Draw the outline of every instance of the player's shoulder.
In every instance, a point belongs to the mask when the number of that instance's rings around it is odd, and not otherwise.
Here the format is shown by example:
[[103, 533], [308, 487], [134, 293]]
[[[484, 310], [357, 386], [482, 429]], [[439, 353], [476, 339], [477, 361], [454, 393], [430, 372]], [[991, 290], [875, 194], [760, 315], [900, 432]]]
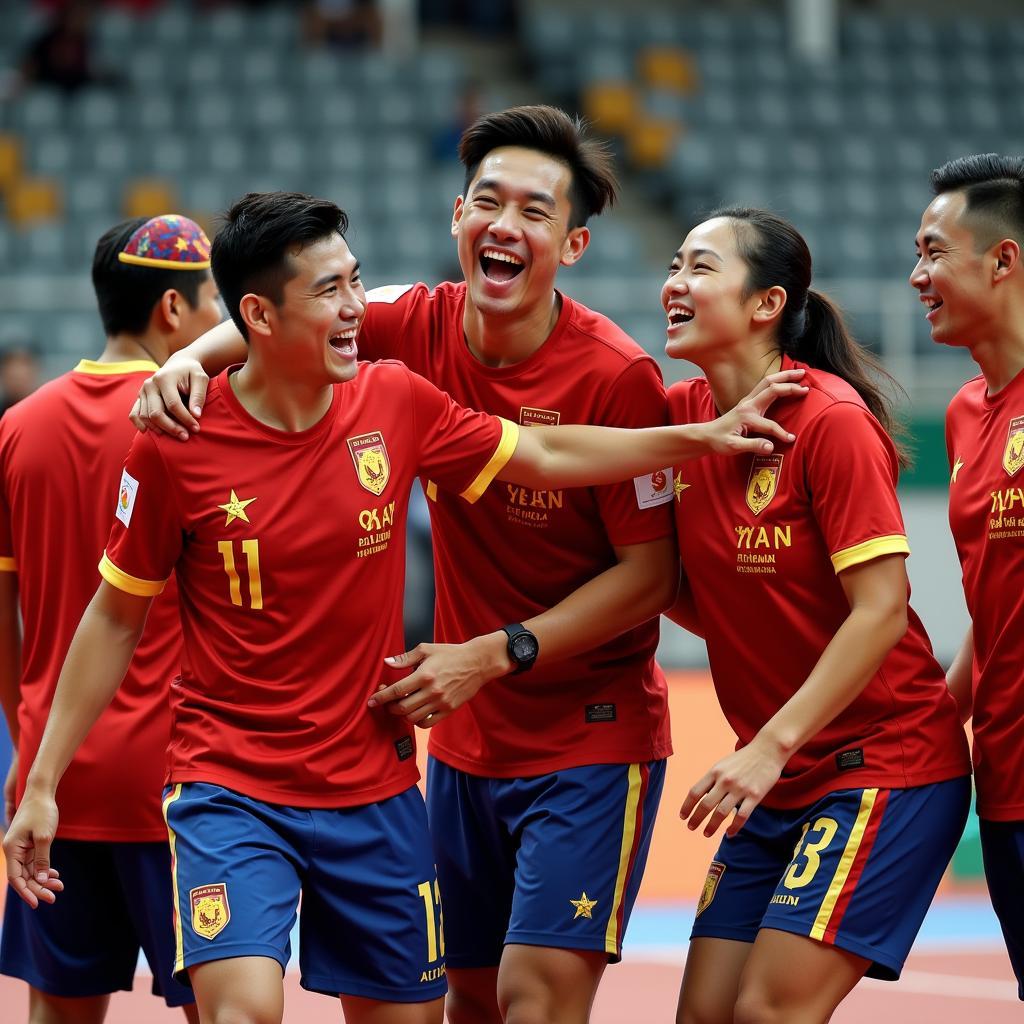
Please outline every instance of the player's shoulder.
[[667, 390], [667, 394], [670, 410], [674, 413], [678, 411], [685, 411], [691, 413], [710, 403], [713, 408], [713, 401], [708, 381], [702, 374], [694, 377], [675, 382]]
[[983, 374], [979, 374], [964, 382], [951, 399], [947, 408], [947, 416], [962, 415], [973, 409], [977, 408], [982, 404], [987, 392], [987, 383]]
[[365, 292], [368, 305], [372, 307], [390, 306], [403, 308], [429, 308], [442, 307], [453, 302], [458, 302], [465, 293], [466, 288], [465, 283], [445, 282], [432, 286], [422, 282], [401, 284], [391, 284], [376, 287]]
[[570, 304], [566, 334], [567, 340], [586, 347], [588, 364], [592, 368], [602, 369], [609, 373], [619, 373], [630, 365], [639, 362], [649, 363], [656, 369], [657, 363], [645, 349], [611, 319], [570, 297], [563, 295], [563, 302]]
[[62, 408], [73, 408], [78, 397], [76, 393], [78, 389], [73, 372], [69, 371], [41, 385], [33, 392], [9, 408], [0, 419], [0, 423], [8, 433], [20, 427], [37, 424], [42, 428], [48, 421], [51, 431], [54, 425], [53, 416], [59, 416]]

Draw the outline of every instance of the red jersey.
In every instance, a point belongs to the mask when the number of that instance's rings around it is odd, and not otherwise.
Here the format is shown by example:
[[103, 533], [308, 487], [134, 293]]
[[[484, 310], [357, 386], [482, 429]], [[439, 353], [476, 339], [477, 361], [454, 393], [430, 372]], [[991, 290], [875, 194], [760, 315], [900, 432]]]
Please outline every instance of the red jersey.
[[[455, 644], [543, 612], [617, 562], [614, 546], [642, 543], [671, 535], [671, 483], [666, 473], [636, 481], [593, 489], [535, 490], [504, 482], [471, 507], [426, 485], [432, 521], [436, 590], [435, 639]], [[446, 283], [431, 291], [424, 284], [372, 290], [359, 344], [366, 358], [397, 357], [466, 406], [505, 417], [522, 426], [589, 423], [625, 427], [663, 425], [667, 420], [664, 390], [656, 363], [610, 321], [564, 296], [557, 325], [542, 346], [523, 362], [500, 368], [484, 366], [469, 351], [462, 332], [466, 285]], [[535, 775], [590, 763], [627, 763], [664, 758], [671, 753], [666, 683], [654, 657], [659, 635], [658, 620], [651, 620], [590, 651], [556, 663], [542, 663], [526, 673], [493, 680], [457, 712], [431, 729], [429, 751], [443, 762], [468, 773], [496, 777]]]
[[946, 438], [951, 468], [949, 520], [962, 568], [965, 597], [972, 620], [975, 653], [973, 723], [978, 815], [989, 820], [1024, 820], [1024, 650], [1021, 639], [1024, 617], [1024, 466], [1024, 372], [994, 396], [988, 395], [985, 379], [980, 376], [966, 383], [950, 403], [946, 419]]
[[[116, 486], [135, 431], [126, 415], [143, 377], [159, 369], [152, 361], [101, 363], [82, 360], [76, 369], [49, 383], [7, 411], [0, 421], [0, 569], [16, 572], [24, 631], [21, 682], [18, 800], [42, 736], [65, 655], [85, 609], [101, 581], [95, 566], [107, 537]], [[154, 605], [124, 682], [69, 765], [56, 794], [60, 809], [59, 836], [66, 839], [101, 841], [167, 841], [160, 802], [169, 729], [168, 686], [178, 669], [182, 637], [173, 584]]]
[[[834, 375], [806, 368], [807, 396], [775, 403], [771, 415], [797, 436], [793, 445], [779, 445], [772, 456], [706, 457], [684, 464], [677, 477], [675, 511], [682, 560], [706, 637], [712, 673], [720, 703], [742, 747], [804, 683], [850, 610], [837, 573], [886, 554], [910, 553], [895, 490], [898, 466], [893, 444], [852, 387]], [[804, 807], [832, 790], [865, 787], [904, 788], [947, 780], [970, 772], [967, 743], [955, 706], [919, 618], [909, 609], [909, 627], [857, 699], [795, 753], [763, 804], [778, 808]], [[709, 385], [704, 378], [682, 382], [669, 390], [670, 415], [678, 423], [708, 421], [717, 415]], [[782, 369], [805, 367], [786, 358]]]
[[127, 459], [117, 516], [101, 566], [103, 577], [115, 587], [143, 596], [157, 593], [173, 569], [178, 579], [184, 639], [181, 676], [174, 688], [168, 782], [198, 781], [219, 784], [265, 802], [308, 807], [341, 807], [376, 802], [403, 791], [418, 780], [412, 726], [386, 708], [368, 709], [367, 702], [380, 683], [396, 680], [382, 659], [402, 649], [402, 606], [408, 497], [413, 480], [422, 471], [467, 501], [475, 501], [514, 451], [519, 431], [515, 424], [459, 408], [443, 393], [398, 363], [362, 364], [355, 380], [335, 386], [329, 412], [304, 432], [280, 431], [255, 420], [235, 397], [226, 372], [211, 383], [201, 434], [185, 445], [151, 432], [138, 436]]

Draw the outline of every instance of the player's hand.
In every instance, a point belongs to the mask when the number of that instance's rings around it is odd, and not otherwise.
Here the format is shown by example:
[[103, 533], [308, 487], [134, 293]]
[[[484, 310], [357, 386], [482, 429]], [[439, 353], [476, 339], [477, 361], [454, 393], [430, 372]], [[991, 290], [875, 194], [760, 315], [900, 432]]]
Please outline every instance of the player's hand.
[[761, 744], [756, 737], [748, 745], [720, 760], [689, 790], [680, 810], [680, 816], [692, 831], [704, 824], [703, 835], [711, 837], [731, 813], [736, 812], [726, 834], [731, 837], [737, 834], [745, 824], [753, 811], [778, 780], [785, 765], [786, 758], [767, 744]]
[[781, 398], [805, 396], [809, 389], [798, 382], [805, 372], [801, 369], [790, 369], [769, 375], [760, 381], [754, 389], [732, 409], [707, 425], [707, 439], [710, 450], [718, 454], [732, 455], [745, 453], [768, 454], [774, 450], [773, 438], [789, 443], [795, 440], [795, 435], [764, 415], [773, 402]]
[[55, 903], [56, 895], [65, 888], [59, 877], [59, 872], [50, 866], [50, 848], [58, 824], [58, 811], [55, 801], [51, 798], [26, 793], [5, 836], [3, 848], [6, 859], [8, 880], [15, 892], [34, 910], [40, 902]]
[[494, 634], [456, 645], [422, 643], [411, 651], [384, 660], [391, 669], [415, 669], [398, 683], [382, 687], [368, 700], [371, 708], [386, 705], [393, 714], [405, 716], [410, 723], [426, 728], [432, 727], [474, 696], [486, 682], [510, 671], [512, 666], [507, 654], [507, 639], [502, 631], [500, 642]]
[[18, 768], [18, 755], [16, 749], [12, 756], [10, 767], [4, 785], [3, 793], [4, 805], [4, 821], [7, 826], [13, 821], [15, 810], [16, 791]]
[[[180, 352], [171, 356], [162, 368], [144, 382], [130, 414], [130, 419], [141, 433], [150, 428], [171, 435], [183, 441], [200, 429], [199, 421], [205, 401], [209, 378], [199, 361]], [[187, 395], [187, 405], [182, 399]]]

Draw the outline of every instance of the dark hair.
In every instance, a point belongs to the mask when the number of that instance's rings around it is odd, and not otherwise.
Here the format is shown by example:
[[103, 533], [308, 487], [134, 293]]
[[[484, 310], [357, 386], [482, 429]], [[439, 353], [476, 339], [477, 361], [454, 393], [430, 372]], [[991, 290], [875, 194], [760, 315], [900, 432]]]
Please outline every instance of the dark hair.
[[989, 153], [961, 157], [950, 161], [930, 173], [930, 183], [936, 196], [955, 191], [963, 191], [965, 195], [965, 219], [969, 221], [980, 252], [1007, 236], [1024, 245], [1024, 158]]
[[294, 276], [288, 255], [335, 234], [343, 237], [348, 225], [346, 214], [332, 202], [300, 193], [267, 192], [246, 194], [226, 212], [211, 249], [212, 269], [222, 297], [233, 320], [244, 338], [248, 338], [247, 328], [240, 314], [241, 297], [250, 292], [265, 296], [277, 305], [282, 302], [285, 284]]
[[582, 227], [591, 216], [599, 214], [617, 199], [618, 187], [610, 148], [606, 143], [585, 137], [586, 125], [578, 118], [573, 118], [557, 107], [530, 104], [480, 116], [463, 134], [459, 146], [459, 157], [466, 170], [464, 191], [467, 195], [471, 183], [485, 157], [496, 148], [512, 146], [536, 150], [564, 163], [571, 171], [570, 202], [570, 228]]
[[778, 328], [778, 342], [784, 353], [810, 366], [836, 375], [851, 385], [894, 442], [901, 467], [910, 466], [910, 456], [904, 441], [904, 430], [893, 412], [891, 396], [885, 390], [905, 394], [899, 384], [884, 368], [876, 357], [861, 346], [851, 335], [838, 308], [827, 296], [811, 289], [812, 259], [806, 241], [793, 225], [769, 211], [736, 207], [716, 210], [711, 216], [731, 219], [734, 224], [738, 251], [748, 267], [748, 292], [779, 286], [785, 289], [787, 297]]
[[120, 262], [118, 258], [134, 232], [148, 221], [148, 217], [137, 217], [117, 224], [104, 233], [97, 242], [92, 267], [92, 280], [105, 333], [109, 336], [125, 333], [139, 335], [146, 329], [153, 309], [166, 291], [173, 289], [181, 294], [192, 310], [197, 307], [201, 285], [209, 279], [209, 270], [179, 270], [156, 268]]

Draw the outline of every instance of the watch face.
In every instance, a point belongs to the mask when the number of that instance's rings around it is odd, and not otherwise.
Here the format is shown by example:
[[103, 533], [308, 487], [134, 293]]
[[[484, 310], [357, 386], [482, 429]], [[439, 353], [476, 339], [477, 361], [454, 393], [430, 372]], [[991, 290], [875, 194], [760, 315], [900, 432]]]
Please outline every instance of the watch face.
[[522, 663], [531, 661], [536, 658], [538, 651], [538, 645], [535, 637], [529, 633], [521, 633], [514, 637], [512, 643], [512, 653], [516, 661]]

